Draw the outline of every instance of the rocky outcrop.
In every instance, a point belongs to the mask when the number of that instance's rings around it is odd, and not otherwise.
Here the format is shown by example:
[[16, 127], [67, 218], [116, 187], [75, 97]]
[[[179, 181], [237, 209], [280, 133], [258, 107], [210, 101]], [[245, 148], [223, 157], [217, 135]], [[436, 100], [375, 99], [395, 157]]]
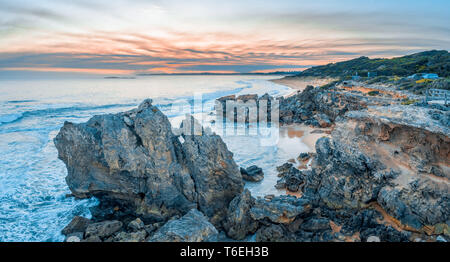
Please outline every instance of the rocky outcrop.
[[213, 241], [217, 238], [218, 232], [215, 228], [202, 213], [195, 209], [193, 209], [190, 211], [180, 219], [175, 219], [168, 222], [163, 226], [152, 236], [147, 241], [154, 242], [194, 242]]
[[300, 190], [304, 185], [304, 178], [303, 172], [307, 172], [305, 171], [301, 171], [296, 168], [290, 163], [285, 163], [285, 164], [277, 168], [277, 169], [280, 173], [278, 175], [281, 179], [278, 180], [276, 185], [274, 186], [278, 189], [286, 189], [292, 192], [296, 192]]
[[285, 98], [283, 97], [275, 98], [267, 94], [260, 97], [256, 95], [228, 96], [217, 99], [216, 111], [218, 115], [230, 121], [243, 122], [263, 122], [272, 120], [274, 117], [273, 113], [278, 114], [274, 120], [278, 120], [283, 124], [302, 123], [323, 128], [330, 127], [338, 116], [343, 116], [347, 111], [364, 109], [369, 105], [378, 103], [373, 98], [369, 98], [362, 95], [341, 91], [333, 87], [323, 88], [315, 88], [309, 85], [304, 91]]
[[259, 123], [272, 122], [272, 115], [278, 119], [278, 103], [276, 99], [266, 93], [262, 97], [255, 94], [249, 94], [238, 96], [233, 95], [217, 98], [215, 107], [217, 116], [219, 117], [218, 121], [227, 120], [231, 122], [252, 123], [261, 122]]
[[449, 116], [448, 112], [413, 106], [390, 106], [388, 107], [369, 107], [368, 110], [348, 112], [345, 120], [338, 121], [332, 135], [332, 139], [322, 138], [317, 141], [316, 147], [317, 155], [313, 163], [313, 170], [306, 178], [305, 194], [332, 209], [363, 209], [375, 203], [389, 216], [399, 221], [399, 226], [406, 230], [431, 234], [448, 234], [450, 211], [449, 197], [450, 189], [450, 129], [445, 124]]
[[226, 231], [228, 236], [234, 239], [238, 240], [242, 240], [249, 234], [253, 233], [257, 230], [258, 226], [258, 222], [251, 217], [249, 213], [250, 209], [255, 205], [255, 199], [251, 196], [250, 192], [246, 189], [242, 194], [238, 196], [230, 202], [227, 213], [226, 220], [224, 224], [225, 231]]
[[121, 229], [123, 225], [124, 224], [120, 221], [114, 220], [116, 221], [106, 221], [95, 223], [89, 224], [84, 234], [87, 239], [91, 237], [97, 237], [101, 239], [105, 238], [110, 236]]
[[220, 226], [230, 201], [243, 191], [243, 182], [239, 170], [225, 144], [220, 137], [214, 134], [202, 135], [181, 133], [184, 143], [180, 142], [179, 137], [173, 134], [171, 125], [166, 116], [156, 107], [151, 104], [152, 100], [146, 100], [136, 109], [123, 113], [95, 116], [86, 123], [77, 124], [66, 122], [54, 140], [60, 158], [66, 165], [68, 172], [66, 180], [73, 195], [79, 198], [97, 197], [100, 201], [100, 205], [94, 213], [94, 220], [117, 219], [128, 216], [141, 217], [147, 224], [166, 220], [176, 215], [182, 216], [193, 208], [197, 208], [207, 216], [215, 226]]
[[304, 198], [297, 198], [293, 196], [280, 196], [270, 199], [257, 199], [254, 205], [250, 210], [250, 214], [253, 219], [258, 221], [262, 220], [266, 220], [270, 221], [274, 223], [284, 224], [288, 224], [295, 220], [299, 216], [307, 214], [311, 210], [311, 205], [309, 200]]
[[225, 144], [218, 135], [212, 135], [208, 136], [184, 136], [185, 141], [182, 146], [182, 152], [184, 156], [183, 166], [187, 168], [194, 182], [199, 210], [209, 217], [212, 223], [217, 226], [219, 226], [225, 215], [226, 210], [230, 201], [243, 190], [243, 184], [242, 177], [236, 164], [233, 159], [233, 154], [227, 148]]
[[280, 100], [280, 122], [285, 124], [302, 123], [318, 127], [330, 127], [337, 117], [343, 115], [347, 112], [353, 110], [358, 110], [366, 108], [368, 104], [367, 98], [363, 98], [360, 96], [346, 92], [340, 92], [332, 88], [314, 88], [313, 86], [309, 86], [302, 92]]
[[262, 169], [254, 165], [252, 166], [251, 166], [246, 169], [241, 167], [240, 170], [242, 177], [244, 180], [252, 182], [257, 182], [261, 181], [264, 177], [264, 174]]
[[92, 221], [88, 219], [83, 217], [77, 216], [75, 216], [72, 220], [61, 232], [64, 235], [68, 236], [75, 233], [84, 232], [88, 226], [91, 222]]

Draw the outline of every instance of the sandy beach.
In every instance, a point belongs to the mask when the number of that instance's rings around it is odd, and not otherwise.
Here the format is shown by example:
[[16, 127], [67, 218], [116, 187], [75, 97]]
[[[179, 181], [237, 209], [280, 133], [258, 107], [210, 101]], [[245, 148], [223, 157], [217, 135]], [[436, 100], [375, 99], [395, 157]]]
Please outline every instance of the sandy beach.
[[326, 78], [306, 77], [283, 77], [285, 78], [269, 80], [275, 83], [287, 86], [296, 90], [296, 92], [299, 91], [303, 91], [308, 85], [317, 86], [321, 86], [327, 84], [336, 80], [337, 79], [331, 78]]

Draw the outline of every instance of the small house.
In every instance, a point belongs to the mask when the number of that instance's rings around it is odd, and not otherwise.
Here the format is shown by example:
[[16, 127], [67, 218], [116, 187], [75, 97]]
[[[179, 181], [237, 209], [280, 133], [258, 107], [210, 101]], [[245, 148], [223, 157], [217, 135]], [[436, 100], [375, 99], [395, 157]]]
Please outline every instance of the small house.
[[359, 76], [358, 75], [357, 71], [353, 77], [352, 75], [352, 80], [355, 81], [359, 81], [361, 77]]
[[424, 79], [437, 79], [440, 77], [436, 74], [432, 73], [418, 73], [407, 77], [407, 79], [419, 80]]
[[436, 74], [432, 73], [427, 73], [429, 74], [423, 74], [422, 78], [425, 79], [437, 79], [440, 77]]

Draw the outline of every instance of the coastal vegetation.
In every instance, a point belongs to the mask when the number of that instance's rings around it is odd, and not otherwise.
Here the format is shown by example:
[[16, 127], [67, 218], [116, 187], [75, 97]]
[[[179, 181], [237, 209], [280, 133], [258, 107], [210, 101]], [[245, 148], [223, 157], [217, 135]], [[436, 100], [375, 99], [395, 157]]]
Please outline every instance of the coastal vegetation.
[[[289, 79], [309, 79], [313, 77], [320, 78], [332, 78], [336, 80], [321, 86], [325, 88], [333, 86], [342, 81], [347, 80], [356, 80], [365, 84], [372, 84], [387, 85], [402, 90], [407, 90], [415, 94], [424, 94], [426, 90], [431, 88], [438, 89], [450, 90], [450, 54], [446, 51], [439, 51], [433, 50], [405, 56], [388, 59], [377, 58], [373, 59], [364, 56], [351, 60], [314, 67], [308, 69], [292, 77], [286, 77]], [[436, 79], [431, 79], [425, 78], [419, 79], [407, 77], [422, 73], [428, 73], [440, 76]]]
[[313, 67], [306, 70], [297, 75], [303, 77], [307, 76], [330, 77], [334, 77], [347, 78], [357, 74], [359, 76], [363, 77], [370, 73], [380, 76], [405, 77], [418, 73], [435, 73], [442, 77], [450, 77], [450, 54], [446, 50], [441, 51], [433, 50], [390, 59], [375, 58], [374, 60], [364, 56], [358, 58], [342, 62], [332, 63], [326, 65]]

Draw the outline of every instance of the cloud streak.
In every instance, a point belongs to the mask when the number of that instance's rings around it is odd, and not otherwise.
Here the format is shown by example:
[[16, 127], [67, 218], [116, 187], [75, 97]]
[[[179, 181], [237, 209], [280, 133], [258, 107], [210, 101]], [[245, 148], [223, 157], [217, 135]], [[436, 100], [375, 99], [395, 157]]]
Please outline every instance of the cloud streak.
[[427, 6], [421, 1], [408, 1], [408, 6], [402, 6], [403, 0], [370, 2], [363, 6], [352, 0], [334, 1], [318, 0], [313, 3], [309, 1], [276, 1], [272, 2], [232, 1], [213, 4], [209, 1], [135, 1], [131, 3], [120, 0], [110, 3], [100, 0], [96, 2], [79, 0], [64, 4], [53, 0], [43, 0], [38, 5], [35, 1], [19, 0], [0, 0], [0, 70], [66, 72], [103, 73], [119, 74], [140, 73], [224, 71], [231, 72], [245, 72], [287, 69], [298, 70], [310, 66], [345, 60], [360, 56], [391, 57], [429, 49], [447, 49], [450, 45], [450, 18], [442, 10], [450, 8], [448, 1], [433, 0]]

